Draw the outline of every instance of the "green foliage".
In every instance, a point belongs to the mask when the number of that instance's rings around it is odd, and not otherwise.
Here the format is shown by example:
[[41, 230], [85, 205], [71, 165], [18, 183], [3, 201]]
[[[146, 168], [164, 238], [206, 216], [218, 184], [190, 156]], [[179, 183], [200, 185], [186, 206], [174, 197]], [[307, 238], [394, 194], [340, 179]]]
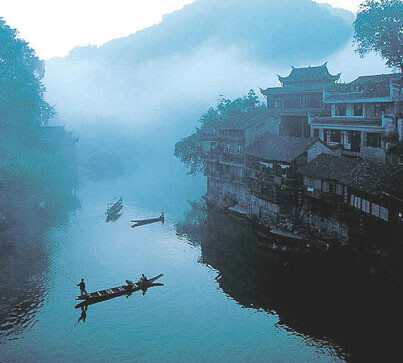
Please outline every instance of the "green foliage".
[[386, 65], [392, 68], [396, 68], [403, 72], [403, 2], [400, 0], [366, 0], [361, 6], [354, 24], [355, 32], [354, 41], [357, 46], [358, 53], [363, 56], [372, 51], [377, 53], [386, 60]]
[[203, 170], [203, 164], [201, 159], [201, 155], [202, 149], [201, 144], [198, 133], [193, 133], [193, 134], [180, 140], [180, 141], [175, 144], [174, 155], [181, 160], [184, 164], [189, 170], [189, 175], [194, 175]]
[[45, 88], [41, 82], [41, 80], [44, 75], [44, 64], [35, 54], [34, 50], [22, 39], [18, 38], [18, 32], [7, 25], [1, 17], [0, 20], [0, 133], [20, 139], [27, 135], [24, 139], [29, 140], [31, 133], [40, 126], [46, 124], [50, 118], [54, 116], [54, 109], [44, 99]]
[[[215, 108], [211, 107], [200, 117], [199, 122], [202, 127], [214, 127], [221, 122], [228, 120], [237, 115], [242, 114], [246, 114], [259, 107], [263, 107], [253, 89], [251, 89], [246, 96], [241, 97], [234, 100], [227, 99], [221, 96], [219, 100], [218, 104]], [[189, 170], [191, 176], [203, 171], [203, 162], [201, 158], [202, 154], [202, 147], [200, 139], [196, 129], [194, 133], [176, 143], [174, 153], [175, 156], [180, 159]]]
[[43, 128], [54, 115], [54, 108], [47, 103], [44, 98], [45, 89], [41, 81], [44, 74], [44, 64], [24, 40], [19, 38], [16, 30], [10, 28], [0, 17], [0, 229], [5, 230], [4, 226], [19, 228], [21, 219], [27, 220], [29, 215], [39, 219], [47, 214], [55, 214], [65, 207], [66, 200], [71, 197], [71, 191], [76, 184], [75, 175], [72, 168], [56, 145], [58, 141], [44, 137]]

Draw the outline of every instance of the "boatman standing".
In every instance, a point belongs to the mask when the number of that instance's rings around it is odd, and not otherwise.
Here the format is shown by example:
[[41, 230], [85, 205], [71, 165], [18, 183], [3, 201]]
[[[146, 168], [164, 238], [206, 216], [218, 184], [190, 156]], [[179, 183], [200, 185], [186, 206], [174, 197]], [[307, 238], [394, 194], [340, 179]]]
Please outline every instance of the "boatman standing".
[[85, 289], [85, 284], [84, 279], [81, 279], [81, 282], [78, 284], [77, 285], [80, 289], [81, 298], [82, 297], [88, 295]]

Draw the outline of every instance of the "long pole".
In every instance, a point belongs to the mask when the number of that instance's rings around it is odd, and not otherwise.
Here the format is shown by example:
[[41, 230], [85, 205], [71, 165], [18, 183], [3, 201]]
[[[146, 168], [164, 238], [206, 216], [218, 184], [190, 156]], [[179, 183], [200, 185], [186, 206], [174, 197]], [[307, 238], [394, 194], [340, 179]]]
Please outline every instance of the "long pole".
[[76, 282], [74, 281], [62, 272], [60, 271], [59, 270], [60, 273], [73, 283], [74, 283], [75, 286], [77, 286]]

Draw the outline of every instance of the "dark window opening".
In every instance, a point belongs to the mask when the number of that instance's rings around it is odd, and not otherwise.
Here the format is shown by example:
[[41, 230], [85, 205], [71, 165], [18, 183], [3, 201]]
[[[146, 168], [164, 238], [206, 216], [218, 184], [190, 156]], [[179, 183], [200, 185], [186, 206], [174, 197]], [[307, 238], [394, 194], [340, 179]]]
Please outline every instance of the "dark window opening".
[[354, 104], [354, 116], [363, 116], [363, 104]]
[[340, 130], [326, 130], [326, 142], [336, 143], [340, 143], [341, 141], [341, 134]]
[[347, 106], [344, 104], [340, 104], [336, 105], [336, 116], [346, 116]]
[[368, 135], [367, 133], [367, 146], [370, 147], [380, 148], [381, 146], [381, 138], [380, 134], [373, 133], [369, 133]]

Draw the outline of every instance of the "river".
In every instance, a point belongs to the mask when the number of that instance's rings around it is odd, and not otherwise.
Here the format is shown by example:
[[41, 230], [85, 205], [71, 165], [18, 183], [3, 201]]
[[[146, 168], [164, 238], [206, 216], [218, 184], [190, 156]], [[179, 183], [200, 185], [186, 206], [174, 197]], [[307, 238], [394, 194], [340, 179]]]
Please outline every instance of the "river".
[[[368, 345], [368, 355], [374, 353], [373, 342], [373, 326], [364, 324], [368, 308], [360, 315], [361, 308], [354, 300], [354, 290], [351, 286], [344, 290], [341, 283], [330, 280], [330, 288], [323, 285], [321, 268], [329, 270], [327, 262], [313, 268], [312, 256], [297, 261], [297, 257], [279, 257], [266, 249], [263, 241], [255, 241], [248, 222], [220, 214], [210, 215], [204, 223], [204, 230], [195, 236], [180, 232], [179, 227], [190, 208], [188, 200], [198, 200], [203, 192], [203, 179], [189, 177], [179, 168], [181, 175], [175, 174], [180, 182], [166, 174], [141, 173], [97, 183], [85, 182], [78, 191], [81, 207], [70, 216], [69, 220], [46, 233], [39, 247], [27, 247], [27, 256], [20, 256], [14, 273], [8, 275], [2, 266], [2, 292], [6, 287], [9, 294], [3, 294], [0, 307], [0, 362], [110, 362], [114, 360], [132, 362], [338, 362], [356, 360], [368, 356], [362, 350]], [[142, 273], [150, 277], [163, 272], [162, 286], [151, 288], [144, 295], [139, 292], [89, 306], [85, 322], [79, 320], [82, 311], [74, 308], [78, 289], [69, 278], [78, 283], [81, 278], [86, 278], [87, 290], [92, 291], [123, 284], [126, 279], [136, 280]], [[123, 214], [117, 221], [105, 223], [105, 203], [119, 196], [124, 198]], [[130, 219], [156, 217], [163, 209], [166, 217], [165, 224], [158, 223], [130, 229]], [[382, 311], [372, 311], [378, 318]], [[357, 317], [357, 321], [351, 322], [351, 316]]]

